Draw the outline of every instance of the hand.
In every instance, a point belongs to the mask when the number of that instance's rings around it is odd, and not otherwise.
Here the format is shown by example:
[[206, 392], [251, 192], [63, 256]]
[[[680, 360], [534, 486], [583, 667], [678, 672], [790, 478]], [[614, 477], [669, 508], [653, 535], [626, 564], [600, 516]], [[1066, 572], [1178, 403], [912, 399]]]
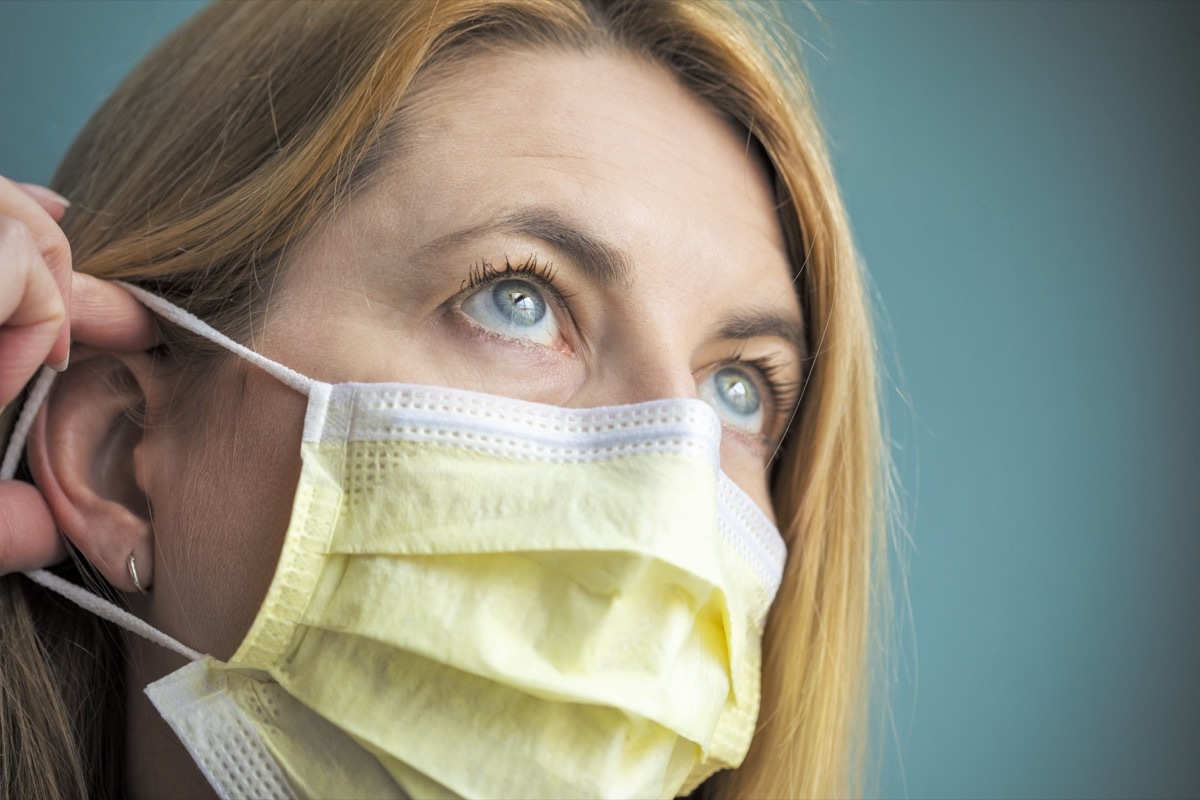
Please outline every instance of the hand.
[[[110, 350], [137, 351], [154, 346], [157, 337], [154, 316], [118, 286], [72, 271], [70, 247], [59, 225], [69, 203], [49, 190], [34, 185], [14, 183], [0, 176], [0, 407], [11, 403], [43, 362], [64, 370], [68, 364], [71, 339]], [[65, 557], [65, 548], [47, 504], [33, 485], [15, 481], [0, 481], [0, 574], [50, 565]]]

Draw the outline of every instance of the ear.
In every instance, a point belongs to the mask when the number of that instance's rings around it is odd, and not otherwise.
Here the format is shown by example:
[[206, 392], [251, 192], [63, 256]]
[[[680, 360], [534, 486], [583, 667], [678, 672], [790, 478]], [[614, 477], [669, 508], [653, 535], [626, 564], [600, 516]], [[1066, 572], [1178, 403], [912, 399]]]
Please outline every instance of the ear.
[[35, 421], [27, 449], [31, 472], [63, 533], [115, 588], [129, 592], [137, 591], [128, 562], [132, 555], [142, 591], [152, 584], [154, 552], [149, 502], [139, 464], [144, 447], [145, 389], [152, 373], [148, 354], [111, 353], [86, 350], [75, 354], [70, 369], [58, 377]]

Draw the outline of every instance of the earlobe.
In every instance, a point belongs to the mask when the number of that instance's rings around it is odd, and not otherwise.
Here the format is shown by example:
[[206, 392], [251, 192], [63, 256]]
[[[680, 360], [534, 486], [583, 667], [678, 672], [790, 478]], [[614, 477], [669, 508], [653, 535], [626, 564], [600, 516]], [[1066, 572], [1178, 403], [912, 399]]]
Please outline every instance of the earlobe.
[[144, 591], [152, 584], [154, 555], [149, 502], [138, 466], [140, 450], [145, 446], [143, 421], [145, 402], [144, 384], [150, 374], [148, 355], [91, 353], [73, 354], [71, 369], [59, 377], [35, 421], [28, 445], [29, 466], [62, 532], [114, 587], [127, 592]]

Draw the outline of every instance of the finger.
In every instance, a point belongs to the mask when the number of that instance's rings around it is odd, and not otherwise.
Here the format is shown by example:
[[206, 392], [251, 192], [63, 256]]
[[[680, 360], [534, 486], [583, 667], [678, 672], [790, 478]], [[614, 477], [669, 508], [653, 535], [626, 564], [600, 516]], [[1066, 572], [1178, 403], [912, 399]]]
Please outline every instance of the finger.
[[[71, 256], [69, 244], [64, 234], [55, 221], [35, 198], [19, 185], [0, 176], [0, 216], [12, 218], [24, 224], [32, 234], [44, 262], [48, 265], [58, 284], [64, 307], [69, 310], [71, 299]], [[58, 364], [66, 360], [69, 354], [70, 334], [68, 319], [59, 331], [58, 337], [46, 357], [46, 363]]]
[[16, 220], [0, 216], [0, 405], [10, 402], [51, 352], [66, 320], [66, 310], [54, 278], [41, 256], [28, 228]]
[[45, 187], [35, 184], [18, 182], [14, 184], [32, 198], [56, 222], [60, 222], [71, 204], [68, 200], [57, 193]]
[[0, 481], [0, 575], [50, 566], [66, 557], [66, 549], [52, 515], [41, 494], [33, 485], [18, 481]]
[[139, 351], [153, 347], [157, 342], [157, 325], [154, 315], [120, 286], [80, 273], [74, 273], [72, 281], [71, 329], [73, 338], [79, 342], [108, 349], [127, 351]]

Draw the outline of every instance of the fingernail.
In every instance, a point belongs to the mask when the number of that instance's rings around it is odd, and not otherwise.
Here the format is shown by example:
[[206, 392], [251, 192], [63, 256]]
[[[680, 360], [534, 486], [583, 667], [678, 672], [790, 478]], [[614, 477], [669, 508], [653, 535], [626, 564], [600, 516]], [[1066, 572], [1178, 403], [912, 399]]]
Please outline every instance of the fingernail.
[[48, 365], [53, 371], [60, 373], [64, 372], [68, 368], [69, 362], [69, 353], [68, 356], [58, 363], [52, 365]]
[[28, 193], [38, 198], [67, 207], [71, 206], [70, 201], [52, 190], [36, 184], [25, 183], [18, 184]]

